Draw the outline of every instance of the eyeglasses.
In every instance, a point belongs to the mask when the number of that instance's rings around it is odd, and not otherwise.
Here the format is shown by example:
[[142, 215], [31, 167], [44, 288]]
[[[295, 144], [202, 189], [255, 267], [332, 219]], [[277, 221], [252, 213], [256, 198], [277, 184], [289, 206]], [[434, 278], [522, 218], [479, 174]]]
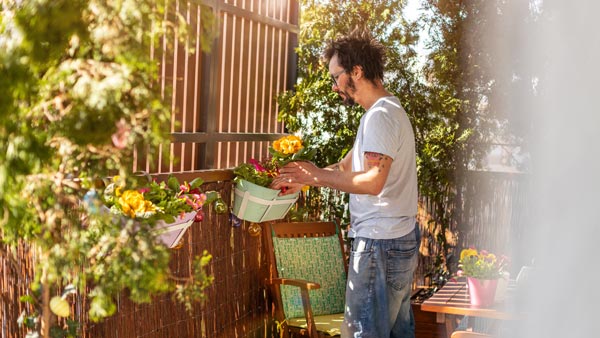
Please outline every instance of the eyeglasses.
[[343, 69], [338, 72], [330, 75], [332, 80], [337, 87], [338, 85], [337, 81], [340, 76], [344, 73], [345, 73], [345, 69]]

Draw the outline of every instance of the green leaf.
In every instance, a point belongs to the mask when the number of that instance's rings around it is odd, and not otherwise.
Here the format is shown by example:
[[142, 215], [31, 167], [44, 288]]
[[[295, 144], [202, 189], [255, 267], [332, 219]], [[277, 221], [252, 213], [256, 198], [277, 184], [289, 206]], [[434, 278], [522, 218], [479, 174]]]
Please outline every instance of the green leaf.
[[108, 317], [112, 315], [116, 312], [116, 306], [114, 302], [107, 296], [103, 294], [92, 297], [90, 304], [89, 315], [91, 320], [96, 322], [104, 318]]
[[216, 191], [207, 191], [205, 193], [207, 197], [205, 204], [209, 204], [214, 202], [220, 198], [220, 196], [218, 192]]
[[194, 179], [189, 183], [191, 188], [192, 189], [199, 188], [204, 182], [202, 178], [198, 177]]
[[178, 180], [175, 176], [169, 175], [168, 179], [167, 180], [167, 186], [173, 191], [179, 191], [180, 189], [180, 184]]
[[35, 304], [36, 300], [33, 296], [28, 294], [29, 295], [24, 295], [20, 297], [20, 301], [25, 303], [34, 304]]

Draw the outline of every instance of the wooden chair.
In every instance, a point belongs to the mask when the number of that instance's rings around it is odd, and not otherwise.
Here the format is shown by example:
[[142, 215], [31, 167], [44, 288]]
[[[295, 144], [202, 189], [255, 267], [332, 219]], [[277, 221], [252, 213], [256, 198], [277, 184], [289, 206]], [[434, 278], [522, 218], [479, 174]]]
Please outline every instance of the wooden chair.
[[451, 338], [492, 338], [493, 336], [486, 334], [476, 332], [466, 331], [454, 331], [451, 336]]
[[332, 222], [299, 222], [295, 223], [267, 223], [263, 230], [263, 237], [268, 257], [269, 276], [266, 281], [269, 286], [274, 306], [274, 315], [282, 337], [301, 336], [313, 338], [334, 336], [339, 335], [343, 319], [345, 292], [347, 273], [347, 265], [344, 253], [344, 244], [340, 229]]

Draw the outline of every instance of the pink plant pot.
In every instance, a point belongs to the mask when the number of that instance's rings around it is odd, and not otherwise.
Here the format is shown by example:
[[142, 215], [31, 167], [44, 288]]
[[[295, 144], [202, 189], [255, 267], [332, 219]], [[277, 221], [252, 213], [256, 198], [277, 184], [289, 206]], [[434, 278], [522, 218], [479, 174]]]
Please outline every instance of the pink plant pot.
[[487, 307], [493, 305], [498, 280], [496, 279], [491, 280], [479, 279], [471, 277], [467, 277], [467, 281], [469, 294], [470, 298], [470, 303], [475, 306], [482, 307]]

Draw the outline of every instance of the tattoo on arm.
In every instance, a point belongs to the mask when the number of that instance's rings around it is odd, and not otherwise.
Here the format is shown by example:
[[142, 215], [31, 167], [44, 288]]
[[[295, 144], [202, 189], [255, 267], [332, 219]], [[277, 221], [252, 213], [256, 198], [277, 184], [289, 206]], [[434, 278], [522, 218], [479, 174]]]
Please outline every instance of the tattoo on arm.
[[332, 167], [332, 169], [336, 171], [340, 171], [340, 165], [338, 164], [334, 164]]
[[382, 154], [374, 152], [365, 152], [366, 164], [367, 170], [369, 170], [374, 167], [375, 167], [379, 168], [379, 172], [381, 172], [381, 169], [385, 167], [385, 165], [384, 161], [386, 162], [390, 159], [389, 156]]

